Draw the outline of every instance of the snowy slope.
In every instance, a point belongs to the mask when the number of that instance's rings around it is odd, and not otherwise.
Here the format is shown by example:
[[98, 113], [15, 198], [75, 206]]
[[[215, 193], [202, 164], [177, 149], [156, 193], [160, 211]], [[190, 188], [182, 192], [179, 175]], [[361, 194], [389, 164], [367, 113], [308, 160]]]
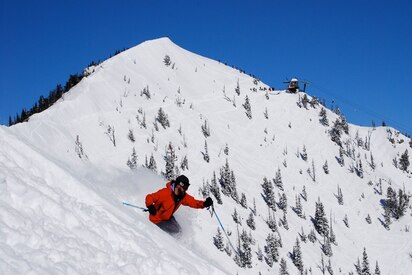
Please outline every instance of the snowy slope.
[[[285, 258], [290, 275], [298, 272], [289, 255], [302, 229], [307, 235], [313, 227], [311, 219], [315, 214], [315, 204], [319, 199], [324, 205], [327, 216], [331, 218], [338, 245], [332, 245], [333, 255], [330, 259], [334, 272], [345, 274], [356, 271], [354, 265], [366, 247], [372, 271], [377, 260], [382, 274], [407, 274], [411, 268], [412, 239], [409, 230], [412, 220], [410, 207], [402, 218], [392, 223], [389, 230], [384, 228], [381, 200], [386, 199], [386, 190], [389, 185], [396, 191], [400, 188], [411, 194], [412, 175], [395, 168], [393, 161], [410, 148], [408, 139], [393, 129], [380, 127], [375, 129], [349, 125], [349, 134], [342, 134], [342, 141], [349, 141], [354, 158], [346, 156], [343, 168], [337, 161], [339, 147], [330, 139], [330, 127], [319, 124], [320, 106], [304, 108], [297, 105], [304, 93], [294, 94], [268, 91], [268, 86], [258, 80], [218, 62], [193, 54], [162, 38], [141, 44], [87, 70], [91, 73], [46, 111], [31, 117], [29, 121], [9, 128], [2, 127], [0, 137], [0, 273], [17, 274], [32, 272], [40, 274], [72, 273], [127, 274], [225, 274], [278, 274], [279, 262], [270, 267], [264, 261], [258, 261], [256, 253], [259, 248], [263, 251], [270, 230], [266, 224], [269, 210], [261, 196], [263, 178], [273, 179], [280, 168], [288, 206], [286, 214], [289, 228], [278, 227], [283, 246], [279, 250], [280, 258]], [[223, 205], [215, 204], [215, 208], [227, 231], [231, 232], [231, 242], [236, 245], [238, 228], [232, 217], [235, 208], [242, 218], [242, 228], [251, 233], [256, 242], [252, 247], [252, 268], [241, 268], [227, 254], [216, 249], [212, 242], [219, 225], [207, 210], [193, 210], [182, 207], [175, 215], [183, 229], [182, 236], [175, 239], [161, 231], [147, 220], [147, 214], [121, 204], [124, 200], [144, 207], [144, 196], [164, 186], [165, 180], [158, 174], [165, 169], [164, 155], [169, 142], [176, 149], [177, 165], [187, 156], [189, 169], [182, 172], [191, 179], [190, 193], [201, 199], [199, 189], [215, 175], [227, 161], [235, 174], [238, 194], [246, 194], [248, 207], [252, 208], [254, 199], [257, 207], [256, 230], [252, 230], [245, 224], [250, 212], [222, 193]], [[314, 274], [320, 274], [321, 249], [322, 237], [318, 235], [318, 242], [301, 243], [304, 267]], [[152, 153], [157, 165], [157, 174], [142, 168], [132, 170], [125, 164], [131, 157], [134, 147], [141, 167]], [[292, 209], [295, 205], [295, 197], [301, 194], [304, 185], [307, 192], [307, 201], [302, 201], [306, 219], [299, 218]], [[170, 127], [155, 129], [154, 123], [160, 107], [164, 110], [170, 122]], [[363, 179], [349, 170], [361, 159], [363, 166]], [[370, 151], [356, 145], [356, 136], [363, 140], [370, 138]], [[251, 103], [252, 119], [246, 117], [244, 106], [246, 94]], [[343, 190], [344, 204], [339, 206], [336, 196], [339, 187]], [[327, 109], [327, 116], [331, 126], [338, 116]], [[210, 128], [210, 137], [205, 137], [200, 128], [206, 123]], [[203, 160], [206, 141], [210, 158], [209, 164]], [[368, 165], [372, 153], [376, 166], [374, 170]], [[77, 138], [84, 152], [79, 156], [76, 144]], [[279, 200], [282, 191], [275, 187], [275, 200]], [[322, 167], [327, 160], [330, 173], [325, 174]], [[284, 216], [279, 208], [275, 213], [277, 221]], [[163, 64], [166, 54], [171, 60], [170, 67]], [[308, 159], [302, 160], [303, 147], [307, 149]], [[315, 182], [308, 173], [315, 166]], [[369, 213], [373, 223], [369, 224], [364, 220]], [[150, 91], [150, 99], [143, 94], [144, 88]], [[130, 130], [135, 138], [133, 143], [128, 137]], [[346, 214], [350, 227], [342, 222]], [[240, 88], [240, 96], [235, 91], [238, 84]], [[381, 182], [383, 194], [378, 193]], [[228, 155], [223, 151], [228, 144]]]

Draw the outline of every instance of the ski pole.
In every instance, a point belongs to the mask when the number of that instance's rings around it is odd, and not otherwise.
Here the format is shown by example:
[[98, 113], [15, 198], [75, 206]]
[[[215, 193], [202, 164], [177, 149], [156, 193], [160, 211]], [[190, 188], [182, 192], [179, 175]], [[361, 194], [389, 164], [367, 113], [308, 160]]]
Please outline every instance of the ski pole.
[[121, 202], [125, 205], [131, 207], [137, 208], [143, 210], [145, 212], [149, 211], [148, 210], [147, 208], [142, 207], [131, 204], [125, 202]]

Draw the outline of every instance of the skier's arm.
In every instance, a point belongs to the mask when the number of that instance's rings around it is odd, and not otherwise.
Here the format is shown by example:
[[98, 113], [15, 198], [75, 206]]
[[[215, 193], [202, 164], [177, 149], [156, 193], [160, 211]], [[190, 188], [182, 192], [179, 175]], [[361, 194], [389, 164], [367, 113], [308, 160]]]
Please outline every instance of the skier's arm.
[[192, 208], [204, 208], [204, 201], [200, 200], [193, 199], [195, 198], [188, 194], [187, 193], [182, 201], [182, 204], [186, 206], [188, 206]]

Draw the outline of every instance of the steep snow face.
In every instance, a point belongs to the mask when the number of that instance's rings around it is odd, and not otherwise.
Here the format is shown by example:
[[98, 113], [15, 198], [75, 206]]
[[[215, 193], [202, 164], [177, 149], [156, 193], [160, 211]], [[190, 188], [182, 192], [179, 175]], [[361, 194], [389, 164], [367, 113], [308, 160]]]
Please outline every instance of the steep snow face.
[[[412, 267], [411, 211], [409, 206], [402, 217], [385, 228], [384, 207], [388, 187], [411, 194], [411, 173], [399, 170], [399, 160], [407, 149], [411, 155], [410, 140], [394, 129], [383, 127], [373, 129], [349, 124], [346, 134], [343, 130], [340, 137], [341, 147], [331, 140], [330, 131], [340, 116], [326, 109], [328, 126], [321, 125], [319, 116], [322, 106], [313, 101], [305, 106], [305, 99], [314, 100], [303, 93], [291, 94], [273, 90], [260, 81], [238, 70], [182, 49], [166, 38], [143, 43], [87, 70], [90, 74], [47, 110], [30, 118], [29, 122], [0, 129], [0, 262], [0, 273], [63, 273], [186, 274], [251, 274], [278, 274], [280, 259], [285, 259], [290, 275], [299, 272], [290, 255], [298, 238], [300, 242], [304, 268], [319, 275], [322, 258], [337, 273], [355, 272], [355, 265], [366, 247], [370, 268], [373, 272], [377, 261], [382, 274], [407, 274]], [[213, 243], [219, 225], [216, 218], [207, 211], [181, 207], [175, 215], [183, 230], [178, 238], [170, 237], [148, 221], [147, 214], [121, 204], [123, 200], [143, 207], [145, 195], [163, 187], [166, 180], [160, 176], [165, 170], [165, 156], [170, 144], [176, 153], [176, 174], [183, 173], [191, 180], [190, 193], [199, 199], [210, 195], [215, 201], [215, 209], [233, 244], [238, 248], [238, 235], [244, 231], [252, 236], [250, 267], [239, 267], [234, 260], [237, 251], [231, 251], [231, 255], [218, 250]], [[246, 197], [246, 207], [223, 193], [225, 185], [219, 185], [222, 204], [218, 204], [209, 190], [214, 174], [218, 180], [222, 177], [220, 172], [227, 163], [233, 173], [238, 198]], [[336, 237], [336, 244], [331, 245], [332, 255], [326, 256], [322, 247], [326, 239], [314, 230], [315, 207], [317, 202], [322, 202], [328, 223]], [[265, 222], [274, 215], [278, 225], [275, 237], [281, 240], [282, 246], [277, 248], [279, 256], [271, 267], [265, 248], [267, 237], [272, 231]], [[265, 202], [262, 187], [265, 178], [272, 182], [277, 211], [270, 210]], [[152, 156], [158, 166], [154, 171], [142, 168]], [[255, 207], [255, 230], [250, 228], [246, 221]], [[127, 162], [133, 159], [133, 150], [137, 153], [136, 169], [129, 169]], [[313, 230], [317, 240], [303, 242], [301, 238]], [[302, 213], [300, 218], [296, 212], [296, 200], [301, 197]], [[157, 118], [162, 111], [169, 122], [163, 126]], [[280, 172], [283, 185], [273, 186], [273, 180]], [[284, 212], [280, 208], [282, 195], [288, 201]], [[237, 225], [232, 217], [235, 209], [242, 223]], [[340, 191], [343, 195], [343, 204], [337, 203]], [[259, 249], [264, 253], [260, 261], [257, 255]], [[228, 241], [224, 239], [225, 245], [231, 250]], [[340, 147], [343, 153], [343, 164], [340, 155]]]

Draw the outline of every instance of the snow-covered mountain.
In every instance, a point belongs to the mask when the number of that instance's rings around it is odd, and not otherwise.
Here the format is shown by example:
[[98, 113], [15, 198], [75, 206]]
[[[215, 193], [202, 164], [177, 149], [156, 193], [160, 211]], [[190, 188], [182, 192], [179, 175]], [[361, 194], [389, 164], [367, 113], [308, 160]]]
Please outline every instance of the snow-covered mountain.
[[[0, 274], [260, 274], [280, 274], [281, 260], [285, 261], [289, 274], [300, 274], [293, 262], [297, 239], [300, 246], [304, 272], [321, 275], [329, 264], [334, 274], [356, 274], [357, 259], [364, 268], [365, 254], [372, 275], [378, 262], [381, 274], [409, 274], [412, 269], [411, 205], [408, 201], [400, 219], [384, 220], [388, 202], [387, 191], [390, 186], [399, 205], [399, 189], [410, 197], [412, 190], [411, 172], [402, 170], [401, 159], [411, 152], [412, 141], [391, 127], [370, 128], [347, 124], [338, 114], [327, 109], [325, 115], [329, 123], [322, 123], [320, 113], [323, 107], [311, 97], [301, 92], [294, 94], [273, 90], [267, 85], [241, 71], [182, 49], [166, 38], [143, 43], [85, 70], [86, 77], [46, 111], [32, 116], [28, 122], [0, 129]], [[149, 221], [146, 212], [121, 204], [127, 202], [144, 207], [145, 195], [163, 187], [167, 181], [160, 175], [166, 171], [165, 158], [172, 148], [176, 155], [175, 168], [190, 178], [189, 193], [198, 198], [210, 196], [215, 200], [215, 210], [236, 252], [222, 233], [224, 249], [220, 250], [214, 244], [220, 224], [209, 211], [181, 207], [175, 215], [183, 230], [179, 237], [173, 237], [163, 232]], [[336, 239], [329, 252], [326, 237], [315, 230], [316, 210], [322, 204], [326, 222]], [[262, 187], [266, 178], [272, 188], [275, 202], [269, 211], [270, 196]], [[236, 180], [230, 186], [218, 183], [221, 178], [227, 178], [223, 168]], [[237, 253], [248, 256], [249, 247], [252, 258], [239, 263], [234, 260]], [[277, 227], [273, 232], [267, 224], [269, 217], [275, 218]], [[269, 249], [268, 240], [272, 237], [277, 241], [274, 248]], [[155, 161], [157, 169], [147, 169], [150, 159]], [[333, 130], [335, 122], [340, 122], [339, 135]], [[239, 225], [233, 219], [235, 209], [240, 218]], [[221, 196], [222, 204], [218, 204], [214, 193]], [[249, 225], [251, 216], [255, 224], [255, 230]], [[218, 182], [213, 186], [214, 174]]]

